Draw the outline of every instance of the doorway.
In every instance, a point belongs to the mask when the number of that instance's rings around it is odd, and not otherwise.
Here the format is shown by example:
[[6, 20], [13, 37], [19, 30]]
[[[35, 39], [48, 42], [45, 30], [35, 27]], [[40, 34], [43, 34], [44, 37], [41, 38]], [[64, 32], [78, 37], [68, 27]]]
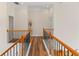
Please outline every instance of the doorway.
[[[39, 6], [38, 7], [35, 7], [35, 6], [34, 7], [32, 6], [32, 7], [29, 7], [29, 17], [31, 19], [31, 22], [32, 22], [32, 34], [33, 36], [43, 36], [43, 29], [44, 27], [52, 27], [52, 23], [51, 22], [52, 22], [52, 19], [50, 19], [50, 11], [49, 8], [45, 8], [45, 6], [42, 7], [42, 6], [39, 7]], [[41, 8], [40, 8], [41, 7]]]
[[[14, 21], [13, 22], [14, 18], [13, 16], [9, 16], [9, 29], [13, 29], [13, 25]], [[8, 36], [9, 36], [8, 42], [12, 42], [10, 41], [13, 40], [13, 32], [8, 32]]]

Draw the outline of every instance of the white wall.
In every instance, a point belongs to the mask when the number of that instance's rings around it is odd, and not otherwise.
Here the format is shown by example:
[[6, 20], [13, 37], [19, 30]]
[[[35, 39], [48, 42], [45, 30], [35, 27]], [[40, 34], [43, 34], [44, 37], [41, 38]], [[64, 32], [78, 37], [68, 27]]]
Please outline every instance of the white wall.
[[17, 29], [23, 29], [27, 30], [28, 28], [28, 16], [27, 9], [27, 5], [26, 7], [24, 6], [20, 6], [16, 8], [16, 12], [15, 16], [16, 14], [15, 19], [16, 17], [14, 28]]
[[[16, 14], [15, 12], [16, 17], [15, 15], [14, 25], [14, 29], [18, 29], [27, 30], [28, 28], [28, 17], [27, 8], [23, 6], [20, 6], [16, 8]], [[14, 37], [18, 38], [25, 32], [19, 32], [18, 34], [20, 35], [14, 34]]]
[[[8, 7], [7, 5], [8, 9], [8, 16], [13, 16], [14, 18], [14, 25], [13, 23], [14, 27], [13, 25], [14, 29], [26, 29], [24, 30], [28, 29], [28, 21], [27, 8], [23, 5], [24, 6], [20, 5], [17, 5], [13, 3], [9, 3], [8, 1]], [[14, 38], [19, 38], [21, 34], [22, 35], [24, 33], [20, 34], [22, 33], [17, 33], [19, 34], [18, 36], [15, 32], [14, 34]]]
[[29, 10], [31, 21], [32, 19], [32, 30], [33, 34], [32, 32], [33, 36], [42, 36], [43, 35], [43, 31], [42, 33], [43, 30], [43, 27], [51, 27], [51, 23], [52, 21], [50, 19], [50, 10], [48, 9], [41, 8], [43, 9], [39, 8], [30, 8], [30, 12]]
[[13, 44], [8, 43], [8, 34], [6, 30], [9, 29], [9, 17], [7, 16], [13, 16], [14, 18], [14, 29], [27, 29], [28, 26], [27, 21], [28, 16], [27, 15], [27, 8], [20, 5], [21, 6], [16, 5], [12, 3], [7, 2], [9, 3], [2, 3], [1, 1], [0, 6], [0, 51], [1, 53], [7, 48], [11, 46]]
[[53, 15], [54, 19], [53, 17], [54, 21], [54, 33], [57, 37], [61, 39], [71, 46], [76, 49], [79, 49], [79, 45], [78, 47], [79, 43], [79, 3], [55, 3], [54, 6], [54, 15], [53, 13], [54, 17]]
[[7, 37], [8, 39], [7, 35], [7, 31], [6, 31], [8, 28], [8, 23], [7, 10], [7, 3], [2, 3], [1, 1], [0, 6], [0, 52], [4, 50], [6, 46], [7, 47], [8, 46], [7, 39], [8, 41]]
[[7, 10], [8, 16], [13, 16], [14, 17], [14, 21], [15, 19], [16, 14], [15, 16], [16, 8], [17, 6], [11, 2], [8, 2], [7, 5]]
[[9, 3], [8, 1], [8, 7], [7, 5], [8, 9], [8, 16], [13, 16], [14, 18], [14, 29], [27, 29], [28, 27], [27, 22], [28, 24], [27, 17], [28, 19], [27, 11], [27, 7], [26, 9], [27, 5], [26, 7], [23, 5], [24, 6], [20, 5], [16, 5], [13, 3]]

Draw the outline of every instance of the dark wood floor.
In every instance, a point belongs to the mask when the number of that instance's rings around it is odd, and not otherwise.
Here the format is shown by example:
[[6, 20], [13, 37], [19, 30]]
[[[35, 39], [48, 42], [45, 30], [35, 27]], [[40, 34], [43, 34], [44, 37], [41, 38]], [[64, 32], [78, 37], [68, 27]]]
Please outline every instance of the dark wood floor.
[[47, 56], [47, 52], [45, 48], [41, 37], [33, 37], [33, 39], [32, 37], [33, 41], [32, 45], [30, 49], [29, 56]]

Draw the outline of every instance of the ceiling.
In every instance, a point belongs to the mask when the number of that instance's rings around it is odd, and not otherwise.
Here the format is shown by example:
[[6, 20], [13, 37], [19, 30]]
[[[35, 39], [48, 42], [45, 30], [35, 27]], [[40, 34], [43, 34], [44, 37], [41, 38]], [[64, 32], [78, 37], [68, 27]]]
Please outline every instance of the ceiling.
[[53, 2], [24, 2], [23, 4], [24, 6], [28, 6], [30, 8], [49, 8], [53, 6]]

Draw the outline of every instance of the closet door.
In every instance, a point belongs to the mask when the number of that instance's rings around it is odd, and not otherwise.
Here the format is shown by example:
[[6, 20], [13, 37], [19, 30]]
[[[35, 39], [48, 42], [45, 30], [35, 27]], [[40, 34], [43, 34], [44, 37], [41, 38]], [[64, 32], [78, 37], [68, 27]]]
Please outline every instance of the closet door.
[[[13, 29], [13, 16], [9, 16], [9, 29]], [[13, 32], [9, 32], [9, 43], [13, 38]]]

